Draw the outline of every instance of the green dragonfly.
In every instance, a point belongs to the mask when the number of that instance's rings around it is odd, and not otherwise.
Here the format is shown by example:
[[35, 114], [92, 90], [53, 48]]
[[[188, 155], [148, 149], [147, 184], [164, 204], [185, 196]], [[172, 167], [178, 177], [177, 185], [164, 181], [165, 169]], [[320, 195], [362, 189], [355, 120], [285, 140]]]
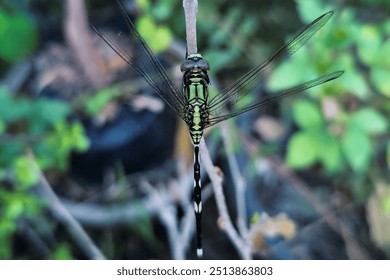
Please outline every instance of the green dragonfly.
[[[183, 77], [182, 88], [178, 89], [169, 78], [165, 70], [136, 29], [119, 0], [116, 0], [129, 29], [129, 33], [124, 36], [103, 35], [95, 26], [94, 28], [98, 35], [135, 71], [142, 76], [146, 81], [157, 93], [187, 125], [194, 147], [194, 184], [193, 197], [197, 236], [197, 255], [200, 259], [203, 255], [201, 233], [201, 217], [202, 213], [201, 190], [201, 181], [199, 153], [199, 145], [203, 135], [204, 129], [248, 111], [265, 105], [279, 99], [305, 90], [335, 79], [342, 75], [344, 71], [339, 71], [324, 75], [309, 81], [281, 91], [248, 105], [243, 98], [252, 92], [264, 78], [267, 71], [274, 67], [283, 60], [286, 55], [292, 55], [306, 43], [332, 16], [333, 12], [325, 13], [306, 26], [286, 44], [280, 48], [266, 60], [251, 70], [235, 82], [223, 90], [218, 95], [211, 97], [208, 90], [210, 79], [208, 73], [210, 69], [208, 62], [199, 53], [187, 54], [185, 60], [181, 66]], [[130, 52], [129, 44], [133, 44], [137, 53]], [[226, 106], [236, 104], [242, 106]]]

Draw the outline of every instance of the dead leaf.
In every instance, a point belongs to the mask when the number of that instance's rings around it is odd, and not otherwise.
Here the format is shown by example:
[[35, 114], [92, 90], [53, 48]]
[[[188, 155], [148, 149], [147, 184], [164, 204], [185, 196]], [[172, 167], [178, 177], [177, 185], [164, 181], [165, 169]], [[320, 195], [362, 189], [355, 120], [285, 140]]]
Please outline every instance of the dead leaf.
[[386, 203], [389, 198], [390, 190], [388, 186], [386, 186], [382, 183], [378, 183], [376, 186], [375, 191], [368, 200], [366, 207], [367, 215], [367, 220], [369, 225], [370, 233], [372, 239], [379, 248], [384, 249], [388, 249], [390, 245], [390, 215], [389, 211], [386, 211]]
[[275, 237], [280, 236], [285, 239], [289, 239], [293, 238], [296, 234], [296, 226], [295, 222], [288, 217], [285, 213], [280, 213], [274, 217], [269, 216], [267, 213], [262, 213], [259, 218], [253, 220], [256, 222], [252, 224], [250, 231], [252, 238], [251, 237], [255, 250], [260, 251], [266, 249], [266, 244], [264, 240], [267, 237]]

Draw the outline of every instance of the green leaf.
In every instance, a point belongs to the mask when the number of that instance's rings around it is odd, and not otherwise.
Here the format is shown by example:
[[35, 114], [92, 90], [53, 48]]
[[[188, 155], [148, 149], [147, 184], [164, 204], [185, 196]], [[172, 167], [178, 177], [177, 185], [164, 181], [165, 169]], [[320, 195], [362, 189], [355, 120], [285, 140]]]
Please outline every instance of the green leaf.
[[362, 26], [360, 30], [360, 36], [358, 36], [358, 43], [357, 47], [359, 57], [367, 64], [372, 64], [381, 45], [381, 36], [379, 30], [376, 26], [367, 24]]
[[390, 33], [390, 19], [387, 19], [383, 24], [383, 29], [386, 35], [387, 34], [389, 37]]
[[169, 47], [172, 42], [173, 38], [172, 34], [169, 28], [162, 26], [158, 28], [157, 27], [156, 33], [152, 42], [152, 49], [156, 51], [157, 52], [165, 51]]
[[33, 169], [33, 164], [29, 158], [22, 156], [23, 157], [18, 157], [15, 161], [13, 166], [15, 171], [15, 177], [19, 183], [22, 189], [25, 189], [29, 187], [38, 182], [38, 175], [34, 168]]
[[227, 32], [224, 31], [226, 30], [220, 29], [218, 30], [216, 30], [212, 35], [210, 39], [210, 44], [214, 47], [220, 47], [218, 46], [225, 44], [229, 37]]
[[346, 69], [346, 71], [343, 75], [342, 78], [338, 79], [338, 83], [341, 85], [352, 94], [362, 99], [364, 99], [368, 97], [370, 92], [369, 93], [368, 85], [367, 85], [363, 75], [360, 73], [355, 70], [357, 69]]
[[[335, 21], [338, 22], [333, 24], [331, 23], [329, 24], [333, 29], [331, 33], [331, 37], [332, 41], [329, 41], [329, 47], [335, 49], [342, 48], [346, 48], [355, 45], [357, 41], [361, 31], [361, 27], [360, 22], [356, 21], [355, 10], [350, 8], [343, 9], [341, 13], [336, 7]], [[346, 54], [349, 56], [352, 54], [348, 53]], [[337, 61], [334, 62], [337, 63]]]
[[67, 244], [60, 244], [53, 253], [51, 259], [58, 260], [72, 260], [74, 259], [72, 255], [71, 248], [72, 247]]
[[387, 146], [387, 157], [386, 155], [387, 160], [387, 164], [390, 169], [390, 141], [388, 141]]
[[107, 87], [109, 88], [104, 88], [97, 91], [92, 97], [88, 98], [88, 102], [84, 102], [85, 104], [87, 113], [91, 116], [94, 116], [100, 113], [115, 96], [119, 95], [121, 91], [119, 90], [115, 87]]
[[140, 236], [151, 244], [155, 243], [154, 238], [155, 240], [155, 237], [153, 233], [153, 227], [150, 215], [147, 212], [145, 208], [141, 203], [135, 202], [134, 206], [136, 207], [138, 215], [139, 215], [139, 219], [137, 223], [132, 225], [133, 229], [137, 232], [138, 232]]
[[295, 133], [288, 143], [288, 147], [287, 156], [286, 162], [289, 167], [301, 169], [306, 168], [313, 164], [318, 158], [317, 147], [317, 142], [314, 135], [310, 133], [305, 131], [300, 131], [302, 132]]
[[38, 99], [32, 103], [30, 102], [29, 110], [28, 111], [29, 119], [31, 123], [31, 130], [34, 132], [39, 132], [45, 129], [49, 125], [53, 125], [57, 122], [65, 119], [68, 114], [69, 114], [70, 110], [69, 104], [61, 101], [50, 100], [44, 99]]
[[204, 51], [204, 56], [209, 62], [211, 66], [214, 73], [217, 72], [225, 67], [231, 62], [235, 60], [239, 54], [240, 53], [235, 50], [231, 49], [227, 50], [213, 49], [211, 49], [205, 52]]
[[22, 13], [17, 13], [9, 14], [4, 10], [0, 8], [0, 57], [9, 62], [13, 62], [20, 58], [28, 55], [32, 53], [36, 46], [37, 36], [36, 26], [34, 21], [26, 14]]
[[5, 208], [4, 218], [11, 220], [15, 220], [20, 217], [23, 213], [24, 211], [24, 207], [23, 202], [17, 199], [10, 199], [12, 200], [8, 201], [6, 209]]
[[375, 109], [371, 108], [365, 108], [358, 111], [358, 112], [351, 116], [350, 121], [349, 119], [350, 124], [357, 128], [362, 130], [367, 133], [372, 134], [377, 134], [384, 133], [387, 131], [388, 125], [386, 118], [385, 118], [378, 112]]
[[369, 138], [367, 134], [362, 131], [358, 129], [354, 128], [354, 126], [349, 126], [346, 131], [341, 140], [343, 154], [344, 154], [347, 161], [354, 171], [358, 173], [364, 173], [370, 161], [372, 154], [372, 145]]
[[71, 134], [73, 139], [72, 144], [75, 150], [80, 151], [78, 152], [85, 151], [89, 146], [89, 141], [87, 137], [85, 135], [84, 130], [81, 124], [79, 123], [74, 123], [71, 127]]
[[[0, 238], [7, 234], [11, 233], [16, 230], [16, 225], [13, 220], [2, 218], [4, 219], [0, 219]], [[1, 256], [0, 258], [1, 260]]]
[[318, 154], [320, 162], [322, 163], [324, 167], [328, 172], [333, 173], [341, 170], [343, 161], [339, 144], [336, 138], [324, 131], [324, 132], [319, 135], [319, 145]]
[[150, 5], [150, 1], [148, 0], [136, 0], [136, 3], [139, 8], [143, 11], [145, 11], [149, 9], [151, 4]]
[[372, 65], [370, 66], [375, 66], [376, 67], [371, 67], [375, 69], [377, 67], [383, 69], [388, 69], [388, 68], [390, 64], [390, 55], [389, 57], [390, 49], [390, 40], [386, 40], [380, 47], [380, 49], [376, 52], [374, 60]]
[[3, 134], [6, 128], [6, 126], [4, 122], [0, 119], [0, 135]]
[[371, 77], [375, 85], [382, 94], [387, 96], [390, 97], [390, 77], [389, 70], [384, 70], [377, 68], [372, 68], [371, 71]]
[[152, 5], [152, 13], [154, 17], [158, 20], [163, 20], [170, 19], [168, 18], [172, 15], [173, 7], [174, 9], [174, 4], [172, 0], [167, 0], [163, 1], [159, 1]]
[[386, 214], [390, 213], [390, 193], [389, 190], [383, 199], [383, 210], [384, 210]]
[[144, 38], [148, 38], [152, 37], [157, 27], [151, 17], [147, 16], [142, 16], [144, 17], [140, 17], [136, 22], [136, 26], [139, 32], [142, 36]]
[[296, 123], [302, 128], [317, 127], [321, 126], [323, 122], [321, 113], [317, 105], [313, 102], [306, 100], [299, 100], [295, 102], [294, 101], [292, 108], [293, 112], [293, 116]]
[[17, 106], [15, 106], [15, 103], [13, 99], [7, 90], [3, 87], [1, 91], [0, 92], [0, 119], [4, 120], [5, 121], [9, 121], [13, 119], [12, 115], [16, 113], [15, 112], [14, 110], [9, 110], [9, 108], [13, 108], [17, 109]]
[[294, 86], [302, 82], [307, 80], [307, 77], [315, 77], [317, 74], [315, 67], [315, 65], [306, 51], [304, 51], [308, 48], [304, 46], [289, 59], [276, 68], [271, 74], [267, 82], [267, 87], [271, 90], [279, 90]]
[[170, 31], [167, 27], [158, 27], [154, 22], [151, 17], [143, 16], [137, 20], [136, 24], [137, 28], [151, 49], [156, 52], [160, 52], [166, 50], [169, 46], [173, 40], [172, 35]]
[[240, 32], [240, 34], [243, 34], [244, 36], [248, 36], [252, 35], [255, 30], [257, 23], [256, 19], [252, 16], [249, 16], [245, 18], [239, 28]]
[[346, 48], [356, 43], [356, 34], [358, 33], [356, 24], [350, 24], [350, 21], [348, 21], [349, 25], [342, 25], [340, 21], [339, 22], [340, 25], [334, 26], [333, 25], [334, 29], [332, 35], [328, 41], [327, 40], [327, 45], [331, 46], [333, 48], [337, 49], [342, 48]]
[[324, 13], [327, 12], [326, 8], [318, 1], [297, 0], [296, 1], [298, 6], [298, 10], [301, 18], [305, 23], [309, 23], [313, 21], [313, 15], [315, 15], [319, 16]]

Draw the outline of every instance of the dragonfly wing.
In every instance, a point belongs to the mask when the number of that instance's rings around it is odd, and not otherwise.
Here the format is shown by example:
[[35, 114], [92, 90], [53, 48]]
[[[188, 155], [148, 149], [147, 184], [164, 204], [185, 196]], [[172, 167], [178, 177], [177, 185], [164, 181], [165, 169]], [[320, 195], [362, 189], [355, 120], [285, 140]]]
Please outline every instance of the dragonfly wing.
[[[134, 25], [118, 0], [116, 0], [129, 29], [129, 33], [125, 34], [119, 33], [118, 35], [102, 34], [94, 25], [93, 27], [95, 31], [120, 57], [133, 69], [142, 76], [146, 81], [159, 95], [181, 118], [184, 118], [184, 111], [185, 101], [184, 97], [181, 93], [168, 77], [167, 73], [141, 36], [136, 30]], [[134, 46], [137, 52], [136, 57], [135, 54], [130, 51], [130, 46]]]
[[291, 88], [279, 91], [271, 96], [263, 99], [258, 102], [247, 107], [241, 109], [235, 112], [228, 113], [223, 115], [216, 116], [210, 115], [209, 120], [209, 127], [224, 120], [231, 118], [248, 111], [265, 105], [271, 102], [273, 102], [281, 98], [297, 93], [301, 92], [305, 90], [327, 82], [335, 79], [342, 75], [345, 71], [338, 71], [328, 74], [327, 74], [312, 80], [298, 85]]
[[[225, 105], [229, 103], [233, 104], [238, 102], [246, 95], [252, 91], [263, 79], [266, 73], [281, 62], [286, 55], [292, 55], [298, 50], [330, 19], [333, 14], [333, 11], [324, 14], [305, 27], [286, 44], [276, 51], [273, 55], [232, 84], [226, 88], [219, 94], [210, 101], [209, 106], [211, 115], [217, 116], [224, 113]], [[302, 85], [310, 84], [312, 82], [309, 82]], [[239, 114], [237, 112], [231, 116]]]

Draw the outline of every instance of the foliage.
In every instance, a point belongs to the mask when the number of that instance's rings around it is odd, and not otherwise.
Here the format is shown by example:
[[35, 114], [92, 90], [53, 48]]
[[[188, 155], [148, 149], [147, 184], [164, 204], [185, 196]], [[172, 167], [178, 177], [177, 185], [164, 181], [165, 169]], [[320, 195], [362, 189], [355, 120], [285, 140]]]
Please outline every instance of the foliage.
[[[390, 52], [389, 32], [385, 27], [390, 24], [388, 19], [377, 25], [359, 22], [355, 15], [355, 10], [349, 6], [342, 11], [337, 11], [338, 17], [321, 31], [307, 46], [274, 72], [271, 77], [269, 84], [271, 88], [275, 88], [302, 82], [302, 80], [339, 69], [345, 70], [345, 75], [326, 85], [311, 90], [314, 101], [295, 101], [292, 108], [293, 117], [300, 130], [296, 132], [290, 140], [287, 156], [287, 163], [294, 168], [307, 168], [319, 161], [328, 172], [341, 174], [348, 167], [354, 173], [363, 175], [368, 173], [378, 152], [377, 148], [384, 149], [385, 145], [383, 136], [387, 135], [388, 123], [385, 116], [389, 114], [388, 103], [379, 101], [389, 94], [388, 86], [389, 80], [385, 78], [384, 73], [390, 70], [390, 62], [385, 54]], [[302, 18], [307, 22], [313, 19], [313, 10], [320, 14], [333, 8], [322, 5], [322, 1], [298, 1], [298, 9]], [[329, 108], [329, 100], [332, 95], [336, 97], [341, 101], [335, 101], [336, 110], [330, 117], [326, 117], [326, 112]], [[351, 107], [348, 102], [356, 98], [360, 105]], [[357, 56], [352, 50], [357, 49]], [[345, 103], [340, 97], [345, 96]], [[294, 69], [304, 69], [295, 72]], [[357, 67], [362, 64], [366, 67]]]
[[[43, 203], [29, 193], [30, 188], [39, 181], [39, 173], [38, 166], [42, 171], [49, 170], [55, 170], [62, 172], [67, 169], [69, 156], [72, 151], [84, 151], [88, 146], [88, 142], [84, 135], [83, 129], [79, 123], [67, 121], [67, 117], [70, 112], [68, 105], [62, 102], [42, 99], [34, 100], [12, 96], [5, 88], [0, 87], [0, 187], [0, 211], [1, 215], [0, 224], [0, 259], [6, 259], [11, 258], [12, 235], [17, 231], [17, 222], [20, 218], [37, 217]], [[30, 150], [35, 159], [28, 155]]]
[[152, 5], [149, 1], [145, 0], [138, 0], [137, 3], [144, 13], [138, 18], [136, 22], [136, 26], [138, 30], [151, 49], [156, 52], [160, 52], [166, 50], [170, 45], [173, 39], [172, 33], [168, 27], [159, 25], [156, 22], [156, 20], [164, 20], [171, 15], [172, 11], [172, 2], [175, 2], [175, 0], [165, 1], [159, 1], [156, 5]]
[[71, 251], [71, 247], [70, 244], [64, 243], [66, 244], [60, 244], [53, 253], [52, 257], [49, 259], [58, 260], [73, 260], [74, 258]]
[[[390, 51], [390, 20], [386, 18], [365, 21], [358, 17], [359, 7], [347, 6], [340, 10], [324, 1], [309, 1], [297, 0], [301, 20], [307, 23], [313, 19], [313, 14], [318, 15], [330, 10], [336, 10], [336, 16], [333, 21], [323, 28], [305, 47], [272, 73], [268, 85], [274, 89], [304, 81], [309, 77], [313, 77], [339, 69], [345, 71], [344, 75], [326, 85], [310, 90], [310, 100], [300, 98], [293, 101], [291, 109], [293, 119], [298, 128], [289, 140], [286, 161], [291, 168], [309, 170], [316, 165], [322, 167], [322, 176], [327, 177], [333, 181], [339, 180], [345, 182], [344, 191], [352, 194], [352, 200], [359, 200], [366, 206], [371, 238], [388, 254], [389, 243], [377, 237], [388, 235], [388, 217], [390, 201], [390, 195], [377, 196], [376, 189], [381, 185], [384, 194], [389, 191], [390, 182], [382, 180], [390, 165], [389, 117], [390, 113], [390, 81], [389, 77], [390, 67], [389, 55]], [[370, 1], [371, 7], [384, 5], [383, 1]]]
[[37, 28], [35, 23], [28, 13], [20, 10], [15, 2], [11, 5], [4, 5], [4, 7], [0, 6], [0, 59], [4, 60], [8, 62], [13, 62], [32, 53], [36, 47], [37, 41]]

